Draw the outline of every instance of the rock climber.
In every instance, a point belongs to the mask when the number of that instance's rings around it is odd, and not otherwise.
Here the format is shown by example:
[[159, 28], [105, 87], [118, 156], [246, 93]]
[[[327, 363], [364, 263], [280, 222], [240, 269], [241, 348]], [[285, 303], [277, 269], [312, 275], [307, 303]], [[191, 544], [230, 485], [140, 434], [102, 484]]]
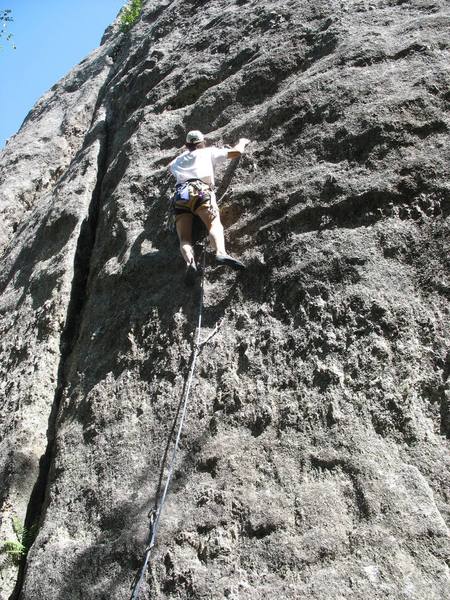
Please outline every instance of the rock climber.
[[176, 178], [176, 192], [173, 199], [173, 208], [175, 215], [176, 228], [179, 240], [181, 253], [186, 263], [186, 274], [185, 281], [187, 285], [193, 285], [199, 273], [196, 265], [192, 243], [192, 224], [194, 215], [198, 216], [206, 226], [212, 247], [215, 252], [216, 263], [220, 265], [227, 265], [236, 270], [244, 270], [246, 265], [228, 254], [225, 249], [224, 234], [214, 191], [214, 170], [216, 165], [228, 159], [238, 158], [244, 151], [245, 147], [250, 141], [242, 137], [233, 148], [221, 148], [214, 146], [207, 147], [203, 133], [197, 130], [188, 131], [186, 138], [186, 150], [169, 164], [169, 170]]

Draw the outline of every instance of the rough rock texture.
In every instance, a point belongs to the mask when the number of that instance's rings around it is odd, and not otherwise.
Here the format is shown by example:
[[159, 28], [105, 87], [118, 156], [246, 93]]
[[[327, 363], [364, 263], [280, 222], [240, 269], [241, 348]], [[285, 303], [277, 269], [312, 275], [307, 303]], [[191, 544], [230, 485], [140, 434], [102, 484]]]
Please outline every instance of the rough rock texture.
[[165, 166], [180, 149], [186, 129], [202, 128], [213, 143], [231, 143], [243, 135], [254, 141], [238, 166], [221, 208], [229, 249], [250, 266], [243, 275], [208, 266], [205, 285], [204, 336], [221, 326], [201, 355], [173, 482], [141, 598], [260, 600], [274, 594], [283, 599], [340, 600], [439, 600], [450, 598], [449, 557], [450, 318], [449, 199], [448, 167], [450, 16], [445, 0], [305, 1], [147, 0], [140, 22], [125, 36], [113, 26], [101, 47], [41, 100], [0, 157], [3, 254], [0, 273], [1, 439], [1, 541], [12, 537], [12, 514], [36, 528], [36, 538], [20, 570], [3, 562], [1, 599], [19, 599], [126, 599], [143, 555], [164, 452], [176, 414], [191, 351], [199, 294], [183, 286], [183, 266], [174, 236], [163, 227], [170, 184]]

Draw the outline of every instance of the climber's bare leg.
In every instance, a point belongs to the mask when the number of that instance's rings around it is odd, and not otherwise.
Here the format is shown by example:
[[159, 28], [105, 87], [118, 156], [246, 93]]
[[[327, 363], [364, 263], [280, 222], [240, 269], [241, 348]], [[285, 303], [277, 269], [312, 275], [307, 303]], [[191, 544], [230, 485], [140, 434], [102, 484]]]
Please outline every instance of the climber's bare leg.
[[217, 205], [211, 207], [209, 204], [204, 204], [197, 209], [195, 214], [200, 217], [200, 218], [207, 228], [211, 245], [216, 254], [222, 255], [226, 255], [223, 226], [222, 226]]
[[181, 253], [187, 265], [193, 264], [195, 265], [194, 253], [192, 243], [192, 227], [193, 215], [188, 213], [184, 213], [176, 216], [176, 228], [179, 240], [180, 248]]
[[246, 268], [242, 262], [226, 253], [225, 247], [223, 227], [221, 223], [218, 209], [216, 204], [212, 202], [212, 205], [203, 205], [197, 209], [195, 214], [199, 216], [207, 228], [209, 233], [209, 236], [216, 254], [216, 263], [220, 265], [225, 265], [240, 271]]

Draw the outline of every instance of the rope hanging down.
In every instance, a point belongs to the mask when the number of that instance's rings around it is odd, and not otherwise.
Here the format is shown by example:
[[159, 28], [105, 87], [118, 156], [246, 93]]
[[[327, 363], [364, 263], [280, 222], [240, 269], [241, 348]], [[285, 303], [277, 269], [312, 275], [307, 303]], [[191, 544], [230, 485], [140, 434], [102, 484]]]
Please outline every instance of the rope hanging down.
[[202, 270], [199, 307], [197, 325], [196, 338], [194, 344], [188, 376], [184, 388], [184, 392], [180, 403], [181, 409], [181, 415], [167, 475], [163, 491], [155, 508], [150, 512], [150, 521], [148, 542], [146, 547], [144, 561], [132, 593], [131, 600], [138, 600], [140, 591], [150, 559], [152, 550], [155, 545], [161, 517], [164, 505], [173, 473], [180, 440], [185, 420], [192, 381], [194, 375], [197, 359], [202, 349], [217, 332], [221, 323], [217, 324], [213, 332], [202, 342], [200, 341], [202, 326], [202, 322], [204, 298], [204, 281], [206, 250], [206, 243], [204, 240], [201, 259]]

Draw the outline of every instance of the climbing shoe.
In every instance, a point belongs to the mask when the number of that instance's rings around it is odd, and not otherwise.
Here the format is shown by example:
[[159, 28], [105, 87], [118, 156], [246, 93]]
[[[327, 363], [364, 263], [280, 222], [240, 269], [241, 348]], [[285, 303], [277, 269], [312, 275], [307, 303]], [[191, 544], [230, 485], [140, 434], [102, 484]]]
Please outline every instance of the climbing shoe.
[[243, 270], [246, 268], [244, 264], [238, 260], [234, 258], [229, 255], [216, 255], [216, 262], [220, 265], [226, 265], [230, 267], [235, 270]]
[[185, 284], [188, 286], [193, 286], [198, 275], [198, 272], [196, 267], [195, 264], [191, 264], [187, 267], [185, 277]]

